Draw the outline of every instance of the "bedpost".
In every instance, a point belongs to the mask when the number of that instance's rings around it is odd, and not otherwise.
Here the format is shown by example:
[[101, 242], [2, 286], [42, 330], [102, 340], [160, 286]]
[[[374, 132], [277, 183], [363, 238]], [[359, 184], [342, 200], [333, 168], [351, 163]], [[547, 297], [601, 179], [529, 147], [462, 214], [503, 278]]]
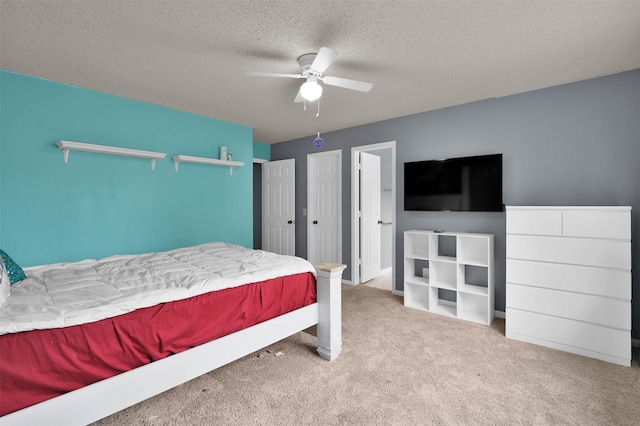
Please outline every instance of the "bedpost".
[[346, 266], [338, 263], [322, 263], [315, 266], [317, 273], [317, 296], [319, 307], [319, 320], [317, 330], [317, 350], [320, 356], [324, 359], [330, 361], [336, 358], [340, 353], [342, 348], [341, 329], [342, 325], [341, 316], [342, 311], [341, 300], [341, 283], [342, 273]]

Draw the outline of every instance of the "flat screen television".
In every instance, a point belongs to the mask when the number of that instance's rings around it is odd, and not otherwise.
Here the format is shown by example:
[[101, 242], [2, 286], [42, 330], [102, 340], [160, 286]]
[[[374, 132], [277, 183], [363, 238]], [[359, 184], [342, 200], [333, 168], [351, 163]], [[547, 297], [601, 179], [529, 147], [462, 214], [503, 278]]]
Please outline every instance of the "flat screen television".
[[411, 162], [404, 163], [404, 210], [409, 211], [503, 211], [502, 190], [502, 154], [488, 155], [425, 161]]

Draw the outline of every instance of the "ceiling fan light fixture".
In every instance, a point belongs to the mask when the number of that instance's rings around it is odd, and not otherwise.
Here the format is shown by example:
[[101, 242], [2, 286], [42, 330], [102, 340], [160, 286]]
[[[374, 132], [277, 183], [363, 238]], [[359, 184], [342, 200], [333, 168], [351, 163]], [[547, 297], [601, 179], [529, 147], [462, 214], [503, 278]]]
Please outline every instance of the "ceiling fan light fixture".
[[320, 98], [322, 94], [322, 88], [317, 81], [317, 77], [311, 75], [304, 84], [303, 83], [300, 89], [300, 93], [303, 98], [308, 101], [314, 101]]

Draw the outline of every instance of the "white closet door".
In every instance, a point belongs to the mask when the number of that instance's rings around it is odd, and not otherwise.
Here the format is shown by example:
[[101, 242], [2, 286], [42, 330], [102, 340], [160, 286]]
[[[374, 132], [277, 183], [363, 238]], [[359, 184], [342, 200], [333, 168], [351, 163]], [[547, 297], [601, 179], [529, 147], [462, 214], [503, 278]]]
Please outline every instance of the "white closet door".
[[263, 226], [262, 243], [263, 250], [286, 255], [295, 255], [295, 159], [289, 159], [264, 163], [262, 167], [262, 206]]
[[325, 262], [342, 262], [341, 247], [341, 217], [342, 212], [341, 195], [341, 150], [337, 150], [308, 155], [307, 167], [308, 171], [307, 182], [308, 196], [308, 248], [307, 259], [314, 264]]

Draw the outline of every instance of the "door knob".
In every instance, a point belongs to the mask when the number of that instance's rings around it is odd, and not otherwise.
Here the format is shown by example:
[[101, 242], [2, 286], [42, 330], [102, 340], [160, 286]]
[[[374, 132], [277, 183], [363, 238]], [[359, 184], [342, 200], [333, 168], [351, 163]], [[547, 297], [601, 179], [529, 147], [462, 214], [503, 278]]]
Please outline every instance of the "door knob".
[[318, 224], [318, 222], [319, 221], [315, 220], [311, 223], [316, 224]]
[[378, 223], [379, 224], [383, 224], [383, 221], [382, 220], [378, 220], [377, 224]]
[[287, 224], [288, 222], [288, 224], [292, 224], [295, 222], [292, 220], [288, 220]]

